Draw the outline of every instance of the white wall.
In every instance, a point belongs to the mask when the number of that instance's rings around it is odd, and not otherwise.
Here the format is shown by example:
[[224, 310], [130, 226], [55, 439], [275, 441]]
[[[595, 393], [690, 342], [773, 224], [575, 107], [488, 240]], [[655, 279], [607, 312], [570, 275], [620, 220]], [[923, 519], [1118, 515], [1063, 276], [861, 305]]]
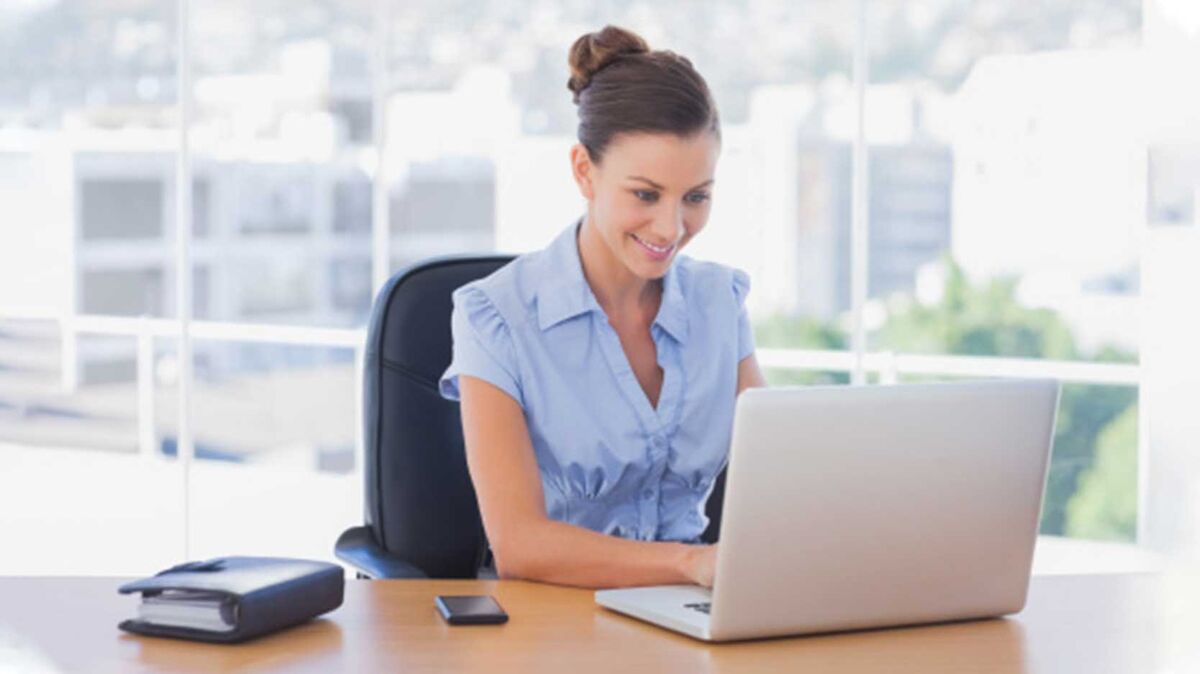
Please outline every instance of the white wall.
[[1200, 412], [1200, 314], [1197, 310], [1200, 287], [1200, 222], [1192, 226], [1151, 228], [1148, 233], [1143, 264], [1143, 315], [1142, 358], [1144, 377], [1141, 393], [1145, 405], [1148, 436], [1142, 502], [1144, 510], [1141, 541], [1151, 548], [1173, 554], [1200, 555]]

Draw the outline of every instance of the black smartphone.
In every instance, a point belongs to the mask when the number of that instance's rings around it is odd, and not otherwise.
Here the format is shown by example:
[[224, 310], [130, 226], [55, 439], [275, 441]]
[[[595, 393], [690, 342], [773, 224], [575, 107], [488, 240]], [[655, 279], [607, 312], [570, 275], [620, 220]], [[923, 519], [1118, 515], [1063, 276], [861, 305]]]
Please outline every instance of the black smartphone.
[[442, 596], [438, 595], [436, 599], [436, 605], [443, 618], [449, 623], [454, 625], [467, 624], [499, 624], [507, 622], [508, 616], [492, 596]]

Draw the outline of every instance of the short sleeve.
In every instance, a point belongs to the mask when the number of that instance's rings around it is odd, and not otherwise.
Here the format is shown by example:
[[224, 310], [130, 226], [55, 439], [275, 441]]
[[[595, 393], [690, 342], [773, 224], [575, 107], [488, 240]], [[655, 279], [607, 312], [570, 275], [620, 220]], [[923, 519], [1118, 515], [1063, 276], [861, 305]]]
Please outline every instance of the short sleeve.
[[750, 289], [750, 277], [743, 271], [735, 268], [732, 275], [733, 279], [733, 292], [738, 315], [738, 331], [737, 358], [738, 362], [754, 353], [755, 348], [752, 328], [747, 310], [745, 306], [745, 299]]
[[459, 401], [461, 394], [458, 379], [460, 375], [469, 375], [488, 382], [499, 388], [523, 406], [514, 347], [509, 329], [502, 315], [483, 291], [477, 287], [466, 286], [453, 293], [453, 309], [451, 319], [452, 345], [452, 362], [439, 380], [439, 392], [446, 399]]

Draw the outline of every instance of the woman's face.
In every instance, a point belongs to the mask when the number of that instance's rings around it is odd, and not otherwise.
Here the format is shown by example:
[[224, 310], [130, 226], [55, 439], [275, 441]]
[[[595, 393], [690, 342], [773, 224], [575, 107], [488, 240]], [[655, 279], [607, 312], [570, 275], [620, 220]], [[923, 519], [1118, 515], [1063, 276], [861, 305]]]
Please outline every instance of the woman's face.
[[686, 137], [665, 133], [625, 133], [616, 135], [604, 151], [600, 164], [593, 164], [582, 145], [576, 145], [572, 152], [575, 177], [589, 203], [590, 221], [615, 258], [635, 276], [648, 280], [660, 278], [666, 273], [674, 257], [704, 226], [709, 216], [714, 174], [721, 144], [714, 133], [704, 132]]

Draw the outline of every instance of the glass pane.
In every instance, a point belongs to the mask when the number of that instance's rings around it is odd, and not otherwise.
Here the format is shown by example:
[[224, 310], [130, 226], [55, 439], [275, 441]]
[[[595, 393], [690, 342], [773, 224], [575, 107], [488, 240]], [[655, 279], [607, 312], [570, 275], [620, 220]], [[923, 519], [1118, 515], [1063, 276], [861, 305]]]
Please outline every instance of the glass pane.
[[[174, 402], [156, 371], [170, 340], [164, 325], [131, 317], [165, 318], [174, 315], [174, 164], [178, 133], [175, 115], [175, 2], [167, 0], [132, 0], [120, 3], [5, 2], [0, 11], [0, 410], [0, 540], [4, 541], [0, 574], [143, 574], [177, 561], [183, 549], [181, 479], [178, 465], [162, 454], [157, 409]], [[75, 319], [80, 313], [105, 315], [103, 321]]]
[[312, 327], [357, 327], [365, 324], [372, 297], [371, 265], [372, 177], [374, 170], [370, 55], [373, 2], [195, 0], [191, 6], [195, 24], [193, 61], [195, 106], [193, 167], [203, 195], [203, 228], [198, 221], [196, 315], [218, 322], [285, 324], [285, 344], [253, 342], [251, 327], [246, 341], [215, 341], [199, 335], [194, 342], [193, 435], [195, 458], [190, 474], [192, 557], [242, 553], [332, 559], [332, 544], [344, 528], [362, 522], [361, 478], [356, 461], [358, 387], [353, 348], [335, 345], [360, 342], [356, 332], [329, 345], [329, 333]]
[[345, 528], [362, 522], [361, 477], [356, 464], [356, 433], [360, 423], [356, 397], [360, 386], [353, 362], [353, 349], [203, 341], [196, 343], [193, 399], [195, 459], [191, 469], [191, 540], [193, 556], [208, 557], [231, 552], [292, 556], [332, 560], [333, 543]]
[[1138, 477], [1138, 396], [1135, 387], [1122, 387], [1070, 385], [1063, 388], [1054, 452], [1042, 521], [1042, 532], [1074, 537], [1119, 540], [1134, 543], [1137, 531]]
[[370, 269], [371, 177], [375, 161], [372, 144], [370, 58], [372, 2], [197, 0], [191, 4], [195, 23], [193, 56], [195, 115], [193, 126], [197, 224], [196, 262], [207, 269], [207, 317], [220, 321], [354, 327], [364, 323], [371, 296], [371, 285], [348, 280], [336, 270], [344, 264]]
[[931, 0], [915, 2], [884, 1], [870, 5], [871, 80], [866, 103], [870, 164], [869, 324], [871, 348], [897, 351], [1130, 362], [1137, 360], [1140, 234], [1145, 218], [1146, 172], [1136, 96], [1143, 3], [1139, 0], [1109, 0], [1041, 6]]
[[0, 11], [0, 203], [4, 204], [4, 226], [0, 228], [0, 264], [11, 281], [0, 288], [0, 306], [34, 306], [61, 311], [97, 314], [173, 316], [174, 152], [178, 140], [174, 119], [172, 2], [132, 2], [117, 11], [71, 5], [32, 4]]
[[164, 451], [169, 431], [158, 422], [160, 409], [178, 404], [164, 369], [163, 340], [152, 337], [97, 335], [61, 329], [56, 321], [0, 318], [0, 513], [0, 535], [7, 541], [0, 574], [138, 574], [161, 568], [182, 553], [182, 484], [178, 467]]

